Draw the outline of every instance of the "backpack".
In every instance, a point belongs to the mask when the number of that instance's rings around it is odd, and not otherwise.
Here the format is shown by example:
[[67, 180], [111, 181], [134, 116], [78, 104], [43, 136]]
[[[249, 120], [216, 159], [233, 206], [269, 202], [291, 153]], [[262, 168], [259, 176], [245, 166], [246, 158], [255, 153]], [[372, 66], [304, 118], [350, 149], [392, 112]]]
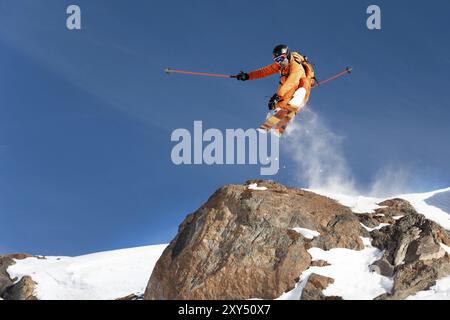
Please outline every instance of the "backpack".
[[304, 68], [306, 77], [309, 79], [314, 80], [313, 84], [318, 82], [317, 78], [316, 80], [314, 69], [309, 61], [307, 57], [299, 54], [300, 58], [301, 56], [300, 62], [298, 58], [294, 56], [294, 60], [298, 63]]

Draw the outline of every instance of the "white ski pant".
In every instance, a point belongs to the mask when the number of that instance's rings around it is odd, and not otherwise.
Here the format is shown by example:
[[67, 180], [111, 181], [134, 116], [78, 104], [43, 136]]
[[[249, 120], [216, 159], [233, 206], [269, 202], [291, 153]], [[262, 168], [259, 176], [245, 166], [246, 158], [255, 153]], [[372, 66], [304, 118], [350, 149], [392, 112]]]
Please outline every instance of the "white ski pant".
[[305, 104], [306, 90], [306, 89], [302, 87], [298, 89], [297, 89], [294, 94], [292, 99], [290, 100], [289, 104], [298, 108], [299, 109], [303, 108]]

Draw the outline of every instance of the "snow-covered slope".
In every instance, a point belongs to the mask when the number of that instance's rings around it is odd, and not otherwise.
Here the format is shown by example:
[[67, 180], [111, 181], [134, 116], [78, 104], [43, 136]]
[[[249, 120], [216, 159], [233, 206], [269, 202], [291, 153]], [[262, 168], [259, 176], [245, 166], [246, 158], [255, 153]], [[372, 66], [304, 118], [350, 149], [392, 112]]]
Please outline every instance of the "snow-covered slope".
[[[293, 290], [282, 295], [279, 299], [297, 299], [306, 283], [308, 276], [313, 273], [333, 278], [334, 282], [325, 290], [323, 294], [340, 296], [346, 299], [372, 299], [382, 293], [389, 292], [393, 284], [392, 279], [370, 272], [368, 266], [382, 255], [381, 251], [371, 246], [369, 238], [363, 238], [365, 249], [361, 251], [357, 251], [345, 249], [333, 249], [326, 251], [316, 248], [312, 248], [308, 250], [313, 260], [326, 260], [331, 265], [323, 267], [311, 267], [302, 274], [299, 281]], [[409, 201], [416, 210], [427, 218], [439, 224], [450, 232], [450, 188], [447, 188], [425, 193], [395, 195], [385, 199], [371, 197], [342, 195], [321, 190], [310, 190], [316, 193], [329, 197], [348, 207], [355, 213], [363, 213], [372, 212], [381, 206], [376, 204], [393, 198], [401, 198]], [[436, 285], [427, 290], [419, 292], [407, 298], [412, 300], [417, 299], [432, 299], [437, 300], [450, 299], [450, 277], [446, 277], [436, 281]], [[450, 248], [442, 244], [446, 251], [450, 254]]]
[[371, 245], [369, 239], [363, 238], [365, 248], [359, 251], [342, 248], [337, 248], [326, 251], [318, 248], [312, 248], [308, 250], [313, 260], [323, 260], [330, 264], [329, 266], [319, 267], [313, 266], [303, 272], [298, 283], [294, 289], [282, 295], [278, 300], [297, 300], [306, 284], [309, 276], [313, 273], [332, 278], [334, 281], [323, 293], [328, 296], [339, 296], [347, 300], [355, 299], [360, 300], [370, 300], [384, 293], [389, 292], [392, 287], [393, 283], [392, 279], [385, 277], [373, 272], [370, 272], [368, 266], [382, 256], [382, 252]]
[[22, 260], [16, 260], [16, 264], [9, 267], [8, 272], [11, 278], [29, 275], [37, 284], [34, 294], [38, 299], [53, 299], [57, 300], [76, 299], [88, 300], [93, 299], [117, 299], [132, 294], [141, 295], [144, 291], [155, 264], [167, 245], [154, 245], [149, 246], [103, 252], [75, 257], [46, 257], [46, 259], [30, 258]]
[[416, 210], [427, 218], [439, 224], [446, 229], [450, 231], [450, 188], [446, 188], [430, 192], [423, 193], [409, 194], [394, 195], [387, 198], [380, 198], [360, 196], [352, 196], [328, 192], [321, 190], [310, 190], [313, 192], [329, 197], [350, 208], [354, 213], [363, 213], [372, 212], [381, 206], [376, 204], [382, 202], [385, 200], [395, 198], [400, 198], [409, 201]]
[[444, 191], [435, 194], [429, 198], [425, 200], [427, 204], [431, 205], [440, 209], [444, 211], [445, 212], [450, 212], [450, 191]]

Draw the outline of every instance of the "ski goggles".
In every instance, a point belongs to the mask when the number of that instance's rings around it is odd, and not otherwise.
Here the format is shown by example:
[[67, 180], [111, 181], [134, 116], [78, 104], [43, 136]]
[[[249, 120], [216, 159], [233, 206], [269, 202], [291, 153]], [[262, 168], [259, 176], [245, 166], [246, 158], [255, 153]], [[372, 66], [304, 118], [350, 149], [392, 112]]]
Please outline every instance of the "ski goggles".
[[282, 54], [274, 58], [274, 61], [277, 63], [281, 63], [287, 59], [287, 56], [284, 54]]

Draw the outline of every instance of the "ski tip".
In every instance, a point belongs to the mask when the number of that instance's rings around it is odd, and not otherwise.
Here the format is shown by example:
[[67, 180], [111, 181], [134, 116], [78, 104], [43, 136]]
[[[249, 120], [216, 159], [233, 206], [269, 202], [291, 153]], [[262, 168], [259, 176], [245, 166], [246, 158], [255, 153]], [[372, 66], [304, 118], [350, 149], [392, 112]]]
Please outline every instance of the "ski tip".
[[346, 69], [348, 73], [352, 73], [351, 72], [353, 69], [353, 67], [347, 67]]

